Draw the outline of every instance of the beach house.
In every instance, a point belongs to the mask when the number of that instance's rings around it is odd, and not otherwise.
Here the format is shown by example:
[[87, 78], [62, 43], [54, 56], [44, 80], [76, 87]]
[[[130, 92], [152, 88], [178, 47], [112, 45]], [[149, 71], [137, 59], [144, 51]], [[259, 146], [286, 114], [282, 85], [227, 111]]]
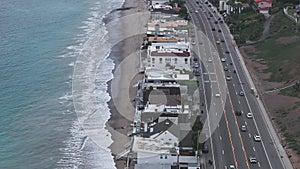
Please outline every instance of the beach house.
[[175, 43], [154, 43], [150, 46], [148, 48], [147, 54], [148, 58], [148, 62], [151, 67], [154, 67], [162, 69], [174, 69], [190, 71], [191, 70], [190, 65], [190, 58], [191, 60], [190, 51], [190, 47], [189, 43], [183, 42], [179, 42]]

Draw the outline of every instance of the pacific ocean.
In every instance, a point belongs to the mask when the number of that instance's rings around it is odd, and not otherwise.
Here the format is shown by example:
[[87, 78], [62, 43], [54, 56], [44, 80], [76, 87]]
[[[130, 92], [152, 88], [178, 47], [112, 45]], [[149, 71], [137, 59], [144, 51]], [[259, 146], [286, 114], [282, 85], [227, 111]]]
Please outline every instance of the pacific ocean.
[[[96, 34], [103, 41], [105, 41], [105, 26], [102, 20], [105, 14], [122, 5], [122, 0], [54, 0], [50, 1], [40, 0], [0, 0], [0, 108], [0, 169], [17, 169], [24, 168], [28, 169], [55, 168], [113, 168], [113, 161], [110, 153], [107, 149], [95, 145], [86, 133], [78, 120], [74, 107], [72, 91], [74, 66], [76, 66], [76, 61], [82, 50], [99, 50], [95, 48], [86, 48], [87, 44]], [[99, 107], [107, 107], [102, 111], [105, 116], [102, 123], [106, 121], [110, 113], [106, 103], [110, 99], [106, 91], [106, 84], [112, 77], [111, 71], [114, 65], [107, 57], [109, 48], [103, 56], [97, 55], [102, 63], [96, 63], [99, 65], [95, 83], [95, 94], [102, 94], [105, 98], [98, 97], [97, 103]]]

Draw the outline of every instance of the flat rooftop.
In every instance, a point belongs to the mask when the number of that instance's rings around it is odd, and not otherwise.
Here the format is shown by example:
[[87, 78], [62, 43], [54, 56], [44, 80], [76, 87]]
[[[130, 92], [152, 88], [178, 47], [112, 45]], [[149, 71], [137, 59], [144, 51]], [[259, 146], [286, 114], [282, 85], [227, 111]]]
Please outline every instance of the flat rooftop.
[[155, 139], [138, 137], [134, 137], [132, 151], [137, 152], [141, 152], [157, 154], [179, 154], [179, 148], [172, 145], [171, 144], [164, 141]]

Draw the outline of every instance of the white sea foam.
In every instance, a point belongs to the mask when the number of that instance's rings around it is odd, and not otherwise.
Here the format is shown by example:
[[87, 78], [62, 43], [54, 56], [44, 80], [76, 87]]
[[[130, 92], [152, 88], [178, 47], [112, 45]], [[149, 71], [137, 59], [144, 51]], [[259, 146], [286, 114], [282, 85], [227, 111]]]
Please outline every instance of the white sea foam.
[[73, 67], [74, 66], [74, 62], [72, 62], [68, 64], [69, 66]]
[[[81, 168], [102, 169], [108, 169], [115, 168], [113, 158], [108, 147], [112, 142], [110, 133], [105, 128], [105, 124], [110, 116], [110, 110], [107, 103], [111, 98], [107, 92], [107, 82], [113, 78], [112, 71], [114, 67], [114, 64], [112, 60], [107, 58], [110, 52], [110, 46], [107, 40], [107, 32], [105, 26], [102, 20], [107, 13], [116, 8], [120, 7], [123, 2], [119, 0], [100, 0], [92, 6], [90, 10], [89, 16], [86, 20], [82, 22], [82, 26], [78, 28], [82, 30], [82, 33], [75, 36], [76, 45], [71, 45], [67, 47], [68, 53], [59, 57], [77, 57], [77, 61], [68, 65], [70, 66], [74, 66], [74, 75], [68, 79], [72, 79], [72, 94], [67, 94], [59, 98], [62, 104], [70, 106], [70, 100], [73, 95], [73, 102], [78, 118], [70, 129], [71, 137], [64, 142], [65, 147], [60, 149], [64, 157], [58, 161], [58, 166], [61, 168], [72, 169]], [[68, 109], [63, 113], [67, 114], [72, 112]]]

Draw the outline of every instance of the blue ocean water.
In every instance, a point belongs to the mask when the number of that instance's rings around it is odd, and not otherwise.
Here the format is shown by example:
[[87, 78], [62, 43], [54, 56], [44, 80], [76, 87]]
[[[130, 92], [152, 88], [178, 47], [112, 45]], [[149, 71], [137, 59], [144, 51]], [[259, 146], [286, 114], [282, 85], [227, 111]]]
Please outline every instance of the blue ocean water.
[[[100, 36], [106, 36], [98, 33], [105, 28], [102, 22], [103, 16], [111, 10], [121, 6], [122, 0], [111, 1], [107, 0], [30, 0], [23, 1], [17, 0], [0, 0], [0, 146], [0, 169], [13, 169], [28, 168], [32, 169], [51, 168], [114, 168], [110, 153], [94, 145], [79, 123], [74, 109], [72, 95], [72, 80], [74, 65], [78, 56], [83, 49], [87, 41], [96, 34]], [[101, 62], [108, 62], [109, 69], [102, 69], [100, 64], [100, 84], [104, 84], [113, 77], [110, 73], [113, 68], [113, 62], [102, 58]], [[99, 107], [105, 107], [109, 97], [98, 101]], [[106, 93], [105, 85], [99, 89], [98, 93]], [[103, 113], [109, 115], [109, 110], [105, 109]]]

